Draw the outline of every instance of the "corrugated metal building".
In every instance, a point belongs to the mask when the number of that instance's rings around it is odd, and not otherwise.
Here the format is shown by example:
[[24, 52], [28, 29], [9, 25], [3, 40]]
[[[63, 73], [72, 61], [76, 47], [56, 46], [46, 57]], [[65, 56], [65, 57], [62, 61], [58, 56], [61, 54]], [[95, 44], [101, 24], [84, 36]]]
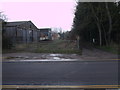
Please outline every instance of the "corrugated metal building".
[[6, 22], [5, 26], [3, 30], [5, 30], [5, 36], [10, 38], [11, 40], [12, 38], [12, 42], [15, 43], [22, 43], [37, 42], [38, 41], [37, 34], [37, 30], [38, 30], [36, 26], [30, 21], [19, 21], [17, 22]]

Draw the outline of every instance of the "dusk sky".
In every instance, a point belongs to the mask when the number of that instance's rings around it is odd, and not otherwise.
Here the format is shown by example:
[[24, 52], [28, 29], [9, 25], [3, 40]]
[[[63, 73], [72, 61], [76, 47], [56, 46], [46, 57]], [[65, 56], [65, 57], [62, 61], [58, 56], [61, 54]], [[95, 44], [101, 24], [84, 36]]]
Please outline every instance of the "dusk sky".
[[74, 15], [75, 6], [76, 4], [74, 0], [69, 2], [68, 1], [66, 2], [4, 2], [0, 3], [2, 4], [2, 9], [0, 11], [3, 11], [6, 16], [7, 14], [8, 20], [9, 21], [28, 21], [30, 20], [39, 28], [49, 27], [54, 28], [59, 28], [61, 27], [64, 31], [68, 30], [69, 32], [72, 26]]

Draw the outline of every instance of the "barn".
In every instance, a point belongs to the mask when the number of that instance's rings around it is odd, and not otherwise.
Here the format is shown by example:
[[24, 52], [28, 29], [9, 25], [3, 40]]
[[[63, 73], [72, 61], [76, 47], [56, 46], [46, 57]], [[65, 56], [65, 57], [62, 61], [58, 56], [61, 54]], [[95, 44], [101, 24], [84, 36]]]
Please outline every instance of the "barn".
[[38, 28], [30, 21], [19, 21], [15, 22], [6, 22], [3, 28], [4, 34], [4, 36], [8, 37], [9, 38], [10, 38], [13, 43], [22, 43], [37, 42], [38, 41], [37, 34], [37, 32]]

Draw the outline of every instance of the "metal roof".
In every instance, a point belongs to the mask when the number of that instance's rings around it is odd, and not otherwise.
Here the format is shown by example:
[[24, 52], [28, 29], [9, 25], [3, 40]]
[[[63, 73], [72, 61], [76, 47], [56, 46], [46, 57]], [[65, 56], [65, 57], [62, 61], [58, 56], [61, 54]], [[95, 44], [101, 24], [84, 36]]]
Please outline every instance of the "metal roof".
[[6, 26], [15, 26], [20, 25], [24, 23], [28, 22], [30, 21], [19, 21], [15, 22], [6, 22]]

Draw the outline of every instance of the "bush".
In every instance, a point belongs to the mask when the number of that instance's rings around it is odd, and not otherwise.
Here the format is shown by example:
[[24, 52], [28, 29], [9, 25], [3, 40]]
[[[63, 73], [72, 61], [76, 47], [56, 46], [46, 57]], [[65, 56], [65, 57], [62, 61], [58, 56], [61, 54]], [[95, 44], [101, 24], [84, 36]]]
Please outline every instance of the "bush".
[[2, 49], [11, 49], [13, 45], [11, 39], [7, 37], [3, 37], [2, 40]]

